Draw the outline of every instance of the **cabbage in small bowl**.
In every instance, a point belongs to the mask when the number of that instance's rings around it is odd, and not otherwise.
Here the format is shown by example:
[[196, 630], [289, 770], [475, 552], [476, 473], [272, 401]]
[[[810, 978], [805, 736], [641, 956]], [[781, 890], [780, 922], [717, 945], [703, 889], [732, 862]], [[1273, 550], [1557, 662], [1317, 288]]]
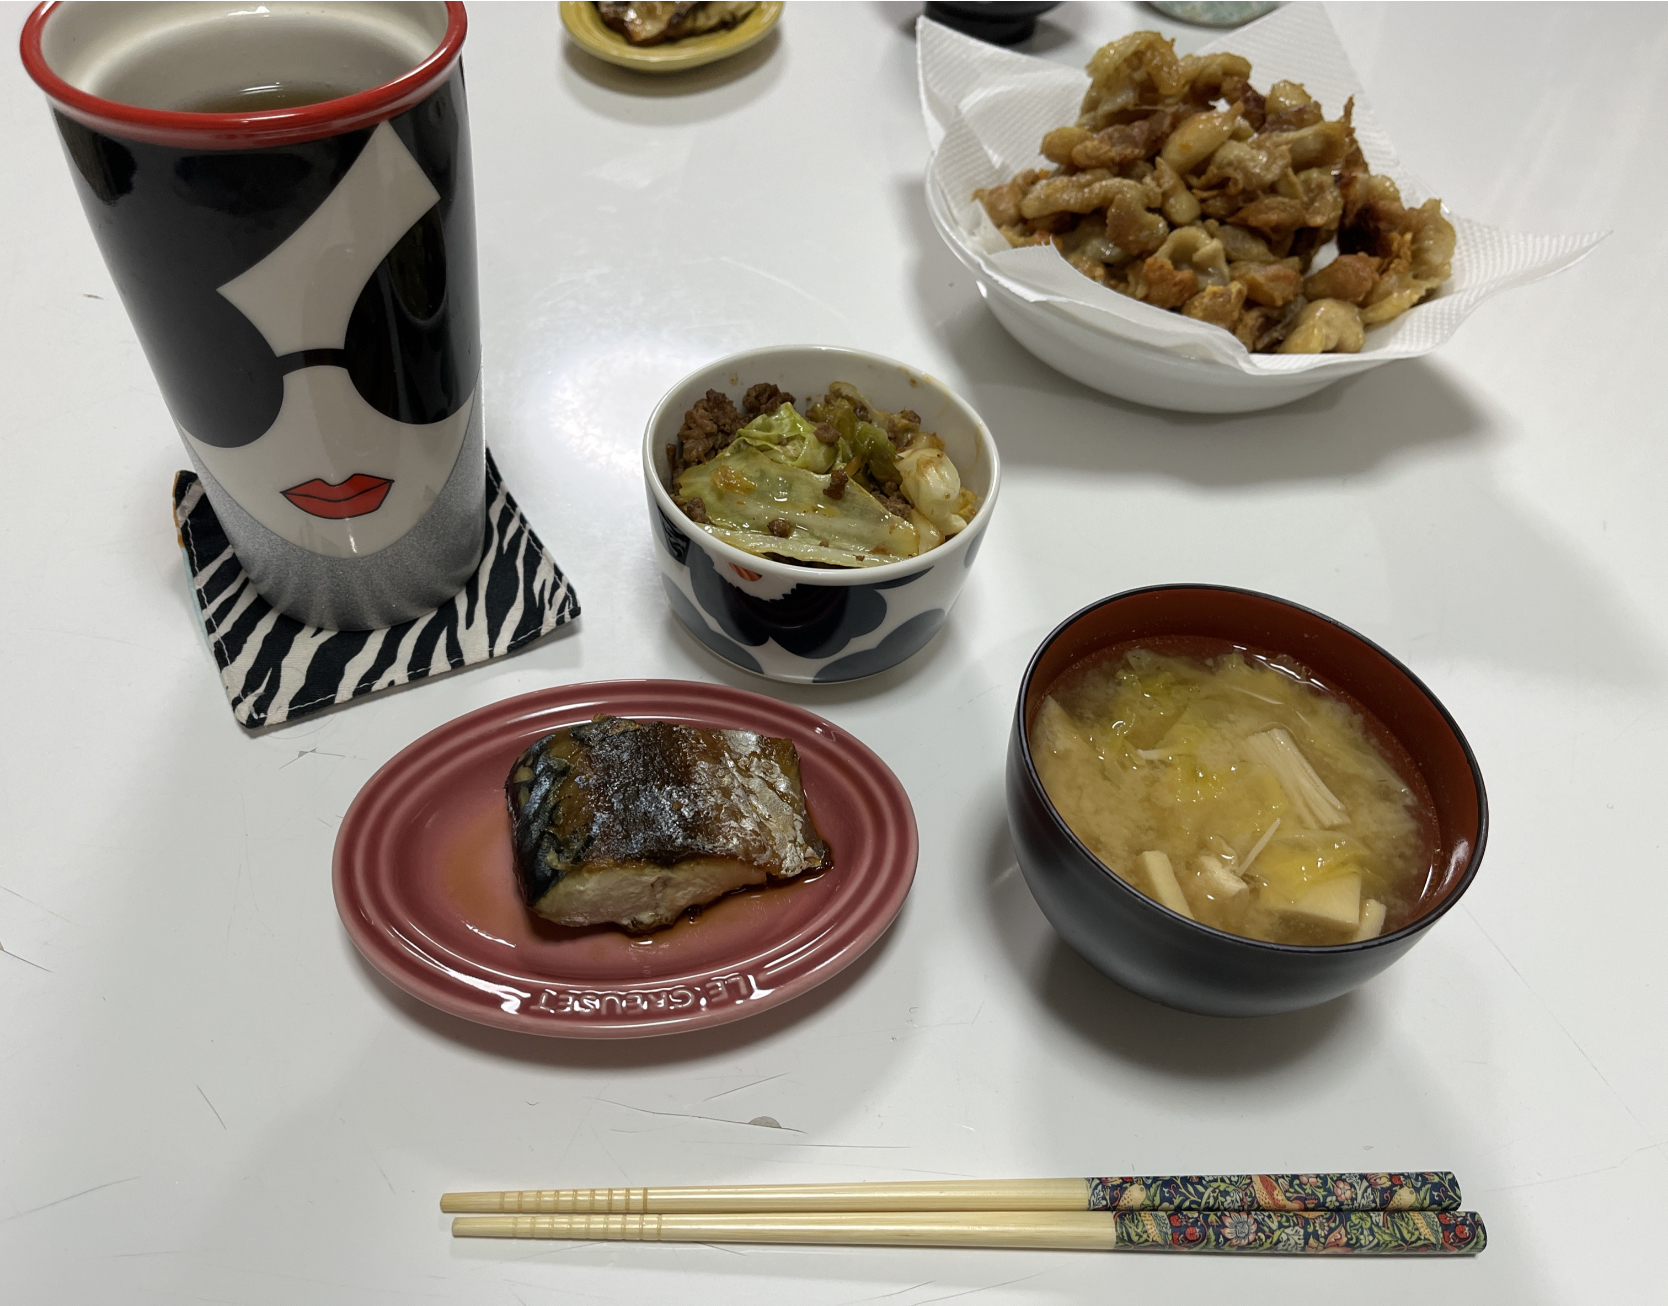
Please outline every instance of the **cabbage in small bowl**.
[[668, 448], [673, 497], [686, 516], [710, 534], [752, 554], [788, 562], [831, 567], [873, 567], [927, 553], [967, 528], [978, 507], [978, 495], [966, 487], [938, 435], [922, 429], [920, 415], [907, 408], [890, 413], [870, 402], [854, 384], [834, 380], [822, 398], [808, 402], [802, 415], [793, 396], [768, 383], [753, 384], [739, 409], [725, 393], [712, 389], [686, 412], [676, 445]]

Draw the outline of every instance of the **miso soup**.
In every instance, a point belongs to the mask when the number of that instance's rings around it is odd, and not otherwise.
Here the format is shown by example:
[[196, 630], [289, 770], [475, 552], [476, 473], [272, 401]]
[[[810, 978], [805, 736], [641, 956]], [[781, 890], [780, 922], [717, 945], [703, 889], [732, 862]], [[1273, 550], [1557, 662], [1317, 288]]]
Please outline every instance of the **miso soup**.
[[1418, 915], [1421, 897], [1436, 881], [1437, 827], [1430, 797], [1406, 753], [1382, 726], [1295, 661], [1214, 640], [1177, 639], [1118, 646], [1069, 670], [1044, 700], [1030, 729], [1031, 755], [1045, 791], [1071, 830], [1112, 872], [1169, 908], [1220, 930], [1273, 942], [1320, 946], [1365, 939], [1403, 927]]

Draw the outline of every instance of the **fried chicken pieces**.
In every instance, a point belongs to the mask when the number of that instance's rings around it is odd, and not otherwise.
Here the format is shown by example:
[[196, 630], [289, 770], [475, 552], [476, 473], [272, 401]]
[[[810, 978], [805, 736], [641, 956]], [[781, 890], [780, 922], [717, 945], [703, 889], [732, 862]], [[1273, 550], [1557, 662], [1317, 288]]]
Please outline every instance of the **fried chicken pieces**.
[[[1392, 320], [1450, 277], [1456, 235], [1436, 199], [1410, 209], [1389, 177], [1371, 174], [1352, 127], [1353, 99], [1333, 121], [1298, 83], [1278, 80], [1264, 96], [1250, 84], [1250, 61], [1232, 54], [1176, 56], [1172, 42], [1153, 32], [1135, 32], [1099, 49], [1086, 67], [1092, 79], [1076, 123], [1046, 133], [1040, 151], [1055, 167], [1022, 171], [1007, 183], [973, 193], [1011, 246], [1051, 244], [1082, 274], [1112, 290], [1229, 330], [1252, 352], [1359, 352], [1368, 327]], [[1312, 264], [1335, 240], [1337, 256], [1317, 269]]]

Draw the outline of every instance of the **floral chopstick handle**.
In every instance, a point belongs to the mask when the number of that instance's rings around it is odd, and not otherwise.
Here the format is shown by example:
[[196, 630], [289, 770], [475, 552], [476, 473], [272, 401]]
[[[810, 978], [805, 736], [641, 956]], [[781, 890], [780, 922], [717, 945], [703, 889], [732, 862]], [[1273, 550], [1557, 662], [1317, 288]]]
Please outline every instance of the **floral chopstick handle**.
[[1458, 1211], [1461, 1197], [1458, 1182], [1451, 1172], [1404, 1172], [1400, 1173], [1358, 1173], [1149, 1177], [1089, 1177], [1089, 1209], [1121, 1211]]
[[1254, 1211], [1114, 1211], [1118, 1249], [1291, 1254], [1475, 1254], [1486, 1247], [1486, 1230], [1475, 1213], [1446, 1211], [1329, 1211], [1305, 1213]]

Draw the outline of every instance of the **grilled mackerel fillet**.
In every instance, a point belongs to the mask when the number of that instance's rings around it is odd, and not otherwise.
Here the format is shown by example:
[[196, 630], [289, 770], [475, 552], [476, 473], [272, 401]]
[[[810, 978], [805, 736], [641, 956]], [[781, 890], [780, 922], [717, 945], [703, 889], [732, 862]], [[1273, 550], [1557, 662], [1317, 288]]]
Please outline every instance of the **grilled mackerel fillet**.
[[664, 722], [600, 716], [591, 722], [555, 731], [528, 749], [513, 765], [506, 784], [516, 865], [523, 896], [533, 912], [566, 926], [589, 926], [613, 921], [635, 932], [671, 925], [682, 912], [739, 888], [829, 867], [832, 858], [805, 805], [798, 754], [791, 741], [739, 730], [706, 730]]

